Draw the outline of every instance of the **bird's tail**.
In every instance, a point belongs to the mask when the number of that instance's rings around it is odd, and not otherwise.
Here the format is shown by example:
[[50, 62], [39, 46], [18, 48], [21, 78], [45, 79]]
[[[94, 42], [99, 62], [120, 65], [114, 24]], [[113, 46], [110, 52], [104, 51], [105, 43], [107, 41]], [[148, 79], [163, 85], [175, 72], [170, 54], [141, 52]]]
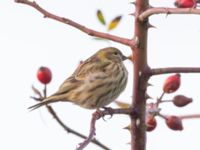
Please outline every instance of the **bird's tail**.
[[36, 109], [40, 107], [54, 102], [59, 101], [59, 99], [57, 99], [57, 97], [53, 95], [49, 97], [48, 97], [41, 102], [38, 103], [32, 106], [28, 107], [28, 109], [32, 110], [31, 111]]

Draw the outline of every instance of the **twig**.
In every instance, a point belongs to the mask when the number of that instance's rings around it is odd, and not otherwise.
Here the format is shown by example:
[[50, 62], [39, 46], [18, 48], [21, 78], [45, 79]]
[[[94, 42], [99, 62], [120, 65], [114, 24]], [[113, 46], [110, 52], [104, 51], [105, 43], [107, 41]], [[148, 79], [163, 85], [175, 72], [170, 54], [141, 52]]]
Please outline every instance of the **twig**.
[[[48, 106], [46, 106], [49, 112], [54, 118], [63, 128], [65, 130], [69, 133], [71, 133], [75, 135], [84, 139], [88, 138], [84, 135], [70, 128], [63, 123], [57, 115], [55, 111], [54, 111], [52, 107], [47, 105]], [[112, 150], [97, 140], [96, 139], [92, 139], [91, 142], [104, 149], [105, 150]]]
[[172, 100], [163, 100], [159, 103], [167, 103], [165, 102], [169, 103], [167, 102], [172, 102]]
[[75, 28], [80, 30], [85, 33], [91, 36], [99, 37], [102, 38], [114, 41], [131, 47], [134, 48], [135, 44], [135, 41], [132, 39], [123, 38], [118, 36], [113, 35], [106, 33], [101, 32], [93, 30], [82, 25], [67, 18], [61, 17], [51, 13], [41, 7], [34, 1], [33, 2], [26, 0], [15, 0], [15, 2], [25, 4], [30, 6], [34, 8], [44, 15], [45, 18], [49, 18], [69, 25]]
[[[88, 138], [84, 135], [70, 128], [63, 123], [54, 110], [51, 106], [47, 105], [46, 106], [46, 107], [49, 112], [58, 123], [62, 128], [63, 126], [63, 129], [69, 133], [71, 133], [81, 138], [85, 139]], [[33, 90], [39, 97], [40, 98], [32, 97], [31, 98], [37, 101], [41, 101], [40, 102], [44, 99], [46, 98], [47, 94], [47, 87], [45, 83], [43, 91], [44, 98], [42, 95], [33, 85], [32, 88]], [[92, 139], [94, 140], [91, 140], [91, 142], [104, 149], [105, 150], [110, 150], [110, 148], [109, 148], [97, 140], [96, 139]]]
[[159, 98], [157, 100], [156, 105], [158, 108], [159, 105], [162, 101], [162, 99], [165, 94], [164, 90], [163, 92]]
[[47, 85], [45, 83], [43, 91], [44, 97], [45, 99], [47, 96]]
[[140, 17], [138, 17], [140, 21], [142, 21], [146, 20], [149, 16], [156, 14], [194, 14], [199, 15], [200, 13], [200, 9], [190, 8], [171, 8], [161, 7], [158, 7], [154, 8], [150, 8], [145, 11], [138, 16]]
[[189, 119], [200, 118], [200, 114], [189, 114], [191, 115], [188, 115], [178, 116], [182, 119]]
[[90, 142], [93, 138], [95, 134], [95, 126], [96, 120], [97, 120], [101, 117], [98, 113], [94, 112], [96, 113], [93, 113], [91, 122], [90, 127], [90, 132], [88, 138], [85, 139], [84, 142], [80, 143], [78, 148], [75, 150], [81, 150], [85, 148]]
[[[176, 116], [183, 120], [184, 119], [192, 119], [196, 118], [196, 119], [200, 118], [200, 114], [191, 114], [187, 115], [184, 115]], [[167, 116], [171, 116], [172, 115], [168, 115], [160, 114], [160, 113], [157, 115], [164, 119], [167, 119]]]
[[106, 115], [110, 115], [112, 116], [114, 114], [124, 114], [133, 115], [136, 113], [134, 112], [133, 112], [131, 108], [121, 109], [116, 109], [108, 108], [110, 109], [106, 109], [102, 111], [100, 110], [98, 110], [92, 114], [92, 117], [90, 125], [90, 130], [88, 138], [86, 139], [81, 143], [79, 145], [76, 150], [83, 150], [92, 140], [95, 135], [95, 127], [96, 121], [102, 117], [104, 117]]
[[200, 73], [200, 67], [170, 67], [172, 68], [168, 67], [170, 68], [158, 68], [146, 70], [145, 74], [146, 72], [149, 76], [156, 75], [164, 74], [173, 73]]

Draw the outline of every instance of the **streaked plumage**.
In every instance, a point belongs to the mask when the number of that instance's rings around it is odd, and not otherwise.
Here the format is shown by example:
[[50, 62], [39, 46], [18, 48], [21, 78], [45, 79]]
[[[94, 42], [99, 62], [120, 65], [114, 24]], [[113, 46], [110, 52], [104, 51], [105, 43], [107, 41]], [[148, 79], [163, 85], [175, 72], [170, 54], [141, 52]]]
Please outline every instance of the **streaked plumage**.
[[104, 107], [109, 104], [116, 99], [125, 88], [127, 83], [127, 77], [128, 73], [123, 63], [123, 60], [127, 59], [119, 50], [113, 47], [109, 47], [102, 49], [86, 60], [80, 65], [70, 77], [65, 80], [56, 93], [48, 97], [41, 102], [28, 108], [35, 109], [41, 106], [51, 103], [59, 101], [66, 101], [71, 102], [85, 108], [91, 109]]

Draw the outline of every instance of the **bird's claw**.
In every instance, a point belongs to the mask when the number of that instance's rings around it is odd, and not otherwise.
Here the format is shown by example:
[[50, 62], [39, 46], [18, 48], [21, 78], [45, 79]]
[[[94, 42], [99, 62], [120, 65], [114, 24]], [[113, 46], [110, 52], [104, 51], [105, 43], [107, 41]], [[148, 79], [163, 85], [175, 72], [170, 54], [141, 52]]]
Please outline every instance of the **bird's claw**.
[[[110, 107], [101, 107], [105, 110], [103, 111], [107, 111], [110, 116], [109, 120], [110, 119], [111, 119], [113, 115], [113, 109]], [[103, 120], [106, 121], [104, 117], [103, 116]]]

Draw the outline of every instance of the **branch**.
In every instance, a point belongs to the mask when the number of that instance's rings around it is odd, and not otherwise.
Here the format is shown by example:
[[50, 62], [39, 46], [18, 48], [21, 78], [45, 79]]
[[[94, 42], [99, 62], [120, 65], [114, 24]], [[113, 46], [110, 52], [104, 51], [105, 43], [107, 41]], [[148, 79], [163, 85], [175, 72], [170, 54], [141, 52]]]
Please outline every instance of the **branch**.
[[[58, 123], [59, 124], [65, 129], [63, 130], [65, 130], [69, 133], [71, 133], [75, 135], [84, 139], [88, 138], [84, 135], [70, 128], [63, 123], [57, 115], [55, 111], [54, 111], [52, 107], [47, 105], [48, 106], [46, 106], [49, 112]], [[92, 139], [91, 142], [102, 148], [106, 150], [110, 150], [111, 149], [106, 146], [102, 144], [102, 143], [95, 139]]]
[[145, 11], [138, 16], [140, 17], [138, 17], [140, 21], [144, 21], [145, 20], [150, 16], [156, 14], [194, 14], [199, 15], [200, 13], [200, 9], [190, 8], [170, 8], [162, 7], [159, 7], [155, 8], [150, 8]]
[[[63, 123], [54, 110], [51, 106], [47, 105], [46, 106], [46, 107], [49, 112], [58, 123], [62, 128], [63, 126], [63, 129], [69, 133], [71, 133], [81, 138], [85, 139], [88, 138], [84, 135], [70, 128]], [[43, 97], [40, 91], [33, 86], [32, 85], [32, 89], [39, 97], [40, 98], [32, 97], [31, 98], [37, 101], [41, 101], [40, 102], [45, 98], [46, 98], [47, 94], [47, 87], [45, 83], [43, 91]], [[91, 141], [91, 142], [104, 149], [105, 150], [110, 150], [110, 148], [109, 148], [98, 141], [99, 140], [94, 139], [92, 140]]]
[[90, 130], [88, 138], [83, 141], [83, 142], [79, 144], [79, 147], [75, 150], [83, 150], [92, 140], [95, 135], [95, 127], [96, 121], [102, 117], [102, 118], [106, 115], [110, 115], [112, 116], [114, 114], [122, 114], [135, 115], [135, 112], [132, 111], [134, 110], [130, 108], [122, 109], [118, 109], [106, 108], [106, 109], [102, 111], [100, 110], [98, 110], [92, 114], [92, 117], [90, 125]]
[[[177, 116], [179, 118], [183, 120], [184, 119], [200, 119], [200, 114], [191, 114], [187, 115], [183, 115]], [[164, 119], [167, 119], [167, 116], [174, 116], [172, 115], [166, 115], [159, 113], [158, 112], [158, 116], [159, 116]]]
[[120, 37], [106, 33], [101, 32], [93, 30], [82, 25], [67, 18], [61, 17], [53, 14], [49, 12], [41, 7], [34, 1], [33, 2], [26, 0], [15, 0], [15, 2], [25, 4], [30, 6], [34, 8], [44, 15], [44, 18], [49, 18], [63, 23], [71, 26], [91, 36], [93, 36], [110, 40], [126, 45], [132, 47], [134, 47], [136, 43], [135, 42], [134, 40]]
[[190, 115], [178, 116], [182, 119], [189, 119], [200, 118], [200, 114], [192, 114]]
[[168, 67], [170, 68], [163, 68], [149, 69], [145, 71], [147, 72], [144, 72], [150, 76], [155, 75], [165, 74], [172, 73], [200, 73], [200, 67], [170, 67], [172, 68]]

